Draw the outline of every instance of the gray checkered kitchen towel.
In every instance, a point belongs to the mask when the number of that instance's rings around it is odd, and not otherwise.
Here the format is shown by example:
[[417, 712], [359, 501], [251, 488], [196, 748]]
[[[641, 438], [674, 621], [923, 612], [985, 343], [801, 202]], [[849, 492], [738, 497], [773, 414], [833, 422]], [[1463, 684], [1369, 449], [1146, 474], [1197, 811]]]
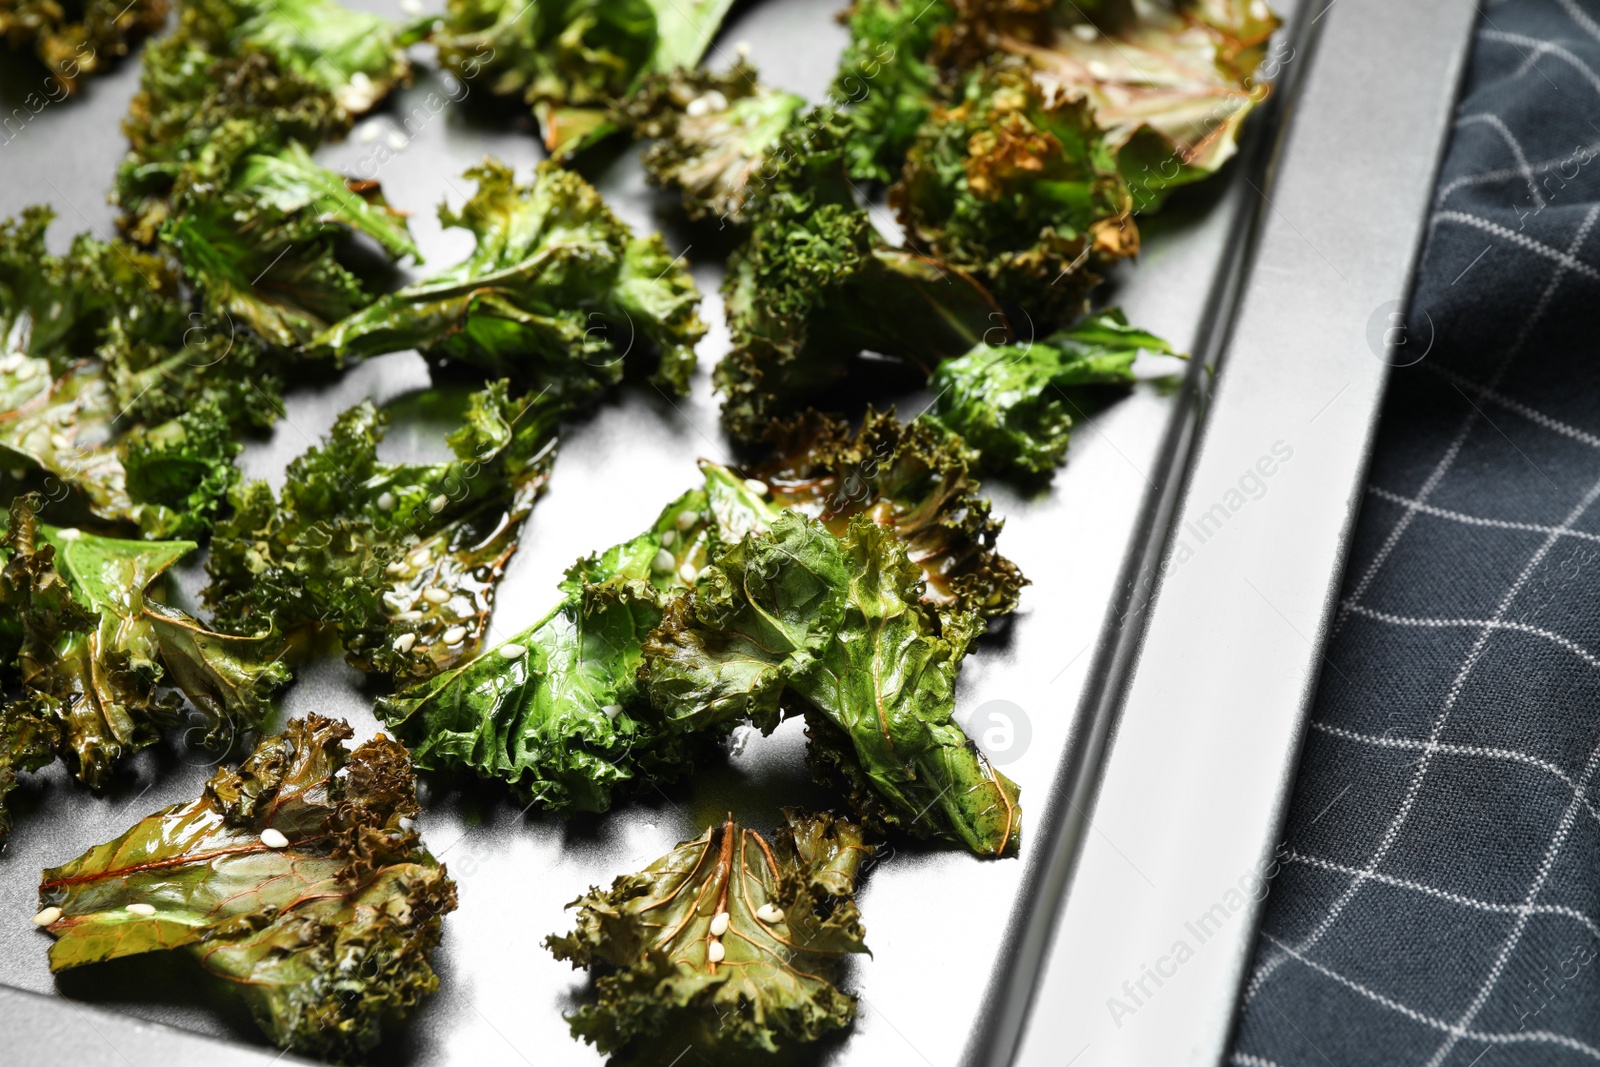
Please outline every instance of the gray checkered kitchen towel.
[[1271, 892], [1239, 1012], [1232, 1064], [1248, 1067], [1496, 1066], [1600, 1063], [1600, 226], [1600, 0], [1519, 0], [1484, 6], [1439, 188], [1410, 321], [1413, 343], [1432, 326], [1432, 348], [1416, 365], [1395, 370], [1285, 835], [1287, 856]]

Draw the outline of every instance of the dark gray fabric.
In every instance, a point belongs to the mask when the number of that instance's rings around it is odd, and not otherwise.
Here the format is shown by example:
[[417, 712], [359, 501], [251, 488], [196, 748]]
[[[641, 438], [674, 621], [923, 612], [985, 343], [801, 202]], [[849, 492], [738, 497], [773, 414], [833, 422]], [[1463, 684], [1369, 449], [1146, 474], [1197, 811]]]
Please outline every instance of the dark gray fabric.
[[1238, 1019], [1232, 1063], [1254, 1067], [1370, 1067], [1374, 1065], [1557, 1065], [1600, 1062], [1600, 231], [1600, 0], [1523, 0], [1485, 6], [1438, 193], [1408, 332], [1414, 351], [1433, 339], [1425, 359], [1395, 372], [1286, 831], [1287, 858], [1272, 888]]

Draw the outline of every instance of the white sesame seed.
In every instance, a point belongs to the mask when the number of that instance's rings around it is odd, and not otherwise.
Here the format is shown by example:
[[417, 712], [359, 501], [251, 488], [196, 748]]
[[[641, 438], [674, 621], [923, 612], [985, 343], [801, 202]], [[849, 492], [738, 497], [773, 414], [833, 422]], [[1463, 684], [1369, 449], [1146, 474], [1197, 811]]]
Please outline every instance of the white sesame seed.
[[450, 600], [451, 594], [447, 591], [438, 587], [429, 587], [422, 592], [422, 598], [432, 604], [444, 604]]
[[653, 561], [653, 568], [656, 572], [669, 573], [674, 569], [676, 560], [671, 552], [663, 548], [658, 551]]
[[691, 118], [703, 117], [711, 110], [706, 96], [702, 95], [690, 100], [685, 109], [685, 114]]
[[26, 381], [32, 378], [37, 371], [37, 366], [32, 360], [24, 363], [15, 371], [15, 376], [18, 381]]
[[425, 566], [431, 562], [432, 556], [427, 550], [418, 550], [411, 555], [409, 562], [413, 568], [420, 568]]
[[760, 906], [756, 912], [756, 917], [764, 923], [781, 923], [784, 919], [784, 911], [769, 902]]
[[261, 831], [260, 836], [261, 843], [269, 848], [280, 849], [287, 847], [289, 843], [288, 837], [275, 828], [269, 827]]
[[363, 143], [371, 143], [379, 136], [380, 130], [380, 124], [374, 121], [369, 121], [361, 125], [356, 132], [357, 139]]
[[751, 43], [747, 40], [739, 40], [735, 46], [735, 50], [738, 57], [742, 59], [747, 58], [751, 54], [752, 48]]
[[434, 514], [438, 514], [447, 506], [449, 499], [446, 495], [441, 493], [430, 499], [427, 506], [430, 512]]
[[1090, 60], [1087, 64], [1088, 71], [1092, 77], [1099, 79], [1105, 79], [1109, 77], [1110, 73], [1110, 69], [1102, 62], [1095, 60]]
[[63, 913], [61, 907], [51, 906], [43, 909], [34, 916], [33, 923], [38, 926], [49, 926], [60, 919]]
[[730, 916], [725, 910], [717, 913], [712, 919], [709, 925], [709, 930], [712, 936], [719, 938], [725, 934], [729, 926]]
[[400, 635], [394, 639], [392, 647], [396, 651], [403, 654], [410, 652], [417, 640], [417, 635], [411, 631]]
[[675, 524], [678, 529], [686, 531], [695, 525], [699, 520], [699, 514], [695, 511], [691, 509], [684, 509], [678, 513], [675, 519]]
[[664, 547], [670, 547], [675, 543], [676, 537], [676, 531], [670, 529], [663, 532], [660, 536], [660, 544]]
[[609, 704], [601, 706], [601, 711], [606, 715], [608, 719], [614, 720], [622, 711], [621, 705], [617, 704]]
[[1086, 23], [1082, 23], [1072, 26], [1072, 33], [1080, 40], [1087, 42], [1093, 42], [1098, 36], [1098, 31], [1092, 24]]
[[711, 940], [707, 947], [707, 958], [712, 963], [717, 963], [722, 961], [725, 957], [725, 949], [721, 941], [717, 940]]
[[745, 480], [745, 485], [752, 493], [764, 496], [770, 490], [766, 483], [758, 479], [751, 478]]
[[67, 449], [71, 446], [71, 442], [67, 437], [60, 433], [55, 433], [50, 435], [50, 441], [53, 448], [59, 451]]
[[678, 569], [678, 577], [686, 584], [693, 584], [698, 576], [699, 572], [692, 563], [686, 562]]
[[441, 640], [448, 645], [453, 645], [461, 642], [466, 637], [467, 633], [466, 628], [459, 626], [453, 626], [445, 631], [441, 636]]
[[387, 145], [393, 150], [400, 151], [406, 148], [410, 142], [409, 138], [397, 128], [392, 128], [387, 131], [386, 141]]
[[405, 571], [407, 565], [402, 561], [394, 561], [385, 566], [385, 573], [390, 576], [397, 576]]
[[125, 910], [130, 913], [145, 917], [156, 915], [156, 910], [154, 906], [147, 903], [134, 903], [126, 905]]
[[505, 644], [499, 647], [497, 651], [500, 656], [508, 660], [514, 660], [522, 657], [526, 651], [523, 645], [512, 642]]
[[75, 541], [83, 537], [80, 529], [70, 527], [61, 529], [57, 532], [57, 536], [60, 540], [67, 541]]
[[422, 620], [424, 613], [420, 610], [412, 609], [397, 613], [393, 618], [395, 622], [414, 622]]
[[396, 499], [391, 492], [385, 491], [377, 498], [376, 505], [380, 510], [387, 511], [391, 510], [395, 507]]

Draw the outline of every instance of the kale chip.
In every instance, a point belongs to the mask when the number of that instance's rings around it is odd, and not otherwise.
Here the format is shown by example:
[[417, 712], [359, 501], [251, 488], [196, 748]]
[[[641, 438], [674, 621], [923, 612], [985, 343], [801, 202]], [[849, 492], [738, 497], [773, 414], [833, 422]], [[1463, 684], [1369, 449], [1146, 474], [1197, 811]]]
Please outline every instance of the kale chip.
[[747, 1063], [848, 1028], [855, 1016], [855, 999], [836, 986], [841, 963], [846, 954], [866, 952], [864, 928], [854, 898], [858, 874], [871, 852], [858, 825], [829, 815], [787, 809], [772, 842], [730, 818], [639, 871], [616, 878], [609, 890], [594, 888], [568, 906], [579, 911], [574, 932], [545, 939], [554, 956], [600, 973], [594, 983], [597, 998], [568, 1017], [573, 1034], [629, 1063], [654, 1050], [687, 1044], [712, 1062]]
[[655, 140], [642, 157], [651, 184], [680, 189], [686, 214], [692, 219], [718, 218], [737, 223], [746, 222], [745, 205], [754, 185], [759, 187], [780, 140], [805, 105], [803, 98], [758, 82], [755, 69], [742, 61], [725, 72], [680, 69], [649, 76], [620, 109], [620, 120], [637, 136]]
[[217, 770], [198, 799], [153, 813], [116, 838], [42, 874], [37, 922], [54, 938], [49, 955], [52, 972], [155, 952], [180, 952], [192, 958], [206, 978], [242, 1001], [274, 1045], [341, 1063], [357, 1061], [380, 1042], [384, 1030], [439, 987], [429, 959], [440, 938], [443, 917], [457, 906], [454, 882], [423, 844], [414, 822], [419, 813], [412, 770], [403, 747], [381, 735], [350, 752], [343, 743], [354, 735], [345, 722], [312, 715], [263, 740], [241, 767]]
[[1132, 366], [1139, 353], [1174, 354], [1171, 345], [1157, 336], [1129, 326], [1120, 309], [1107, 309], [1078, 321], [1040, 341], [996, 347], [980, 345], [965, 355], [942, 363], [931, 381], [937, 397], [928, 419], [960, 435], [976, 451], [986, 469], [1037, 475], [1048, 473], [1065, 461], [1078, 391], [1091, 386], [1129, 387], [1135, 382]]
[[958, 844], [983, 857], [1013, 854], [1020, 840], [1019, 788], [987, 762], [953, 717], [958, 666], [983, 623], [969, 612], [940, 615], [921, 603], [921, 575], [891, 531], [859, 516], [838, 539], [819, 524], [791, 511], [782, 513], [765, 533], [751, 534], [714, 556], [689, 595], [669, 603], [663, 623], [645, 640], [643, 678], [655, 708], [676, 728], [695, 731], [745, 719], [769, 731], [783, 714], [804, 714], [811, 727], [811, 759], [819, 775], [843, 777], [857, 812], [873, 825], [902, 827], [910, 833]]
[[157, 741], [163, 728], [194, 724], [176, 693], [159, 691], [166, 686], [187, 698], [208, 743], [230, 742], [259, 728], [271, 710], [272, 694], [289, 680], [283, 638], [269, 626], [253, 637], [214, 633], [188, 615], [153, 598], [150, 588], [171, 565], [197, 547], [186, 541], [125, 541], [37, 523], [38, 497], [27, 495], [13, 499], [1, 549], [0, 606], [7, 618], [6, 691], [20, 694], [0, 707], [0, 830], [10, 829], [4, 796], [16, 785], [16, 772], [63, 758], [77, 779], [93, 788], [105, 787], [122, 758]]
[[476, 247], [466, 260], [434, 276], [391, 293], [322, 332], [311, 348], [320, 357], [347, 360], [412, 348], [576, 399], [621, 379], [624, 360], [657, 356], [651, 379], [661, 388], [683, 395], [695, 363], [693, 347], [705, 330], [695, 311], [700, 297], [685, 266], [669, 253], [660, 234], [638, 238], [611, 212], [595, 189], [577, 175], [546, 162], [537, 169], [530, 184], [518, 184], [509, 166], [487, 159], [467, 174], [479, 187], [459, 212], [442, 205], [441, 222], [473, 233]]
[[484, 80], [492, 94], [520, 97], [531, 106], [543, 129], [545, 148], [556, 157], [574, 153], [616, 130], [612, 107], [636, 89], [648, 74], [693, 66], [700, 60], [732, 4], [732, 0], [556, 0], [532, 4], [519, 0], [447, 0], [446, 15], [434, 35], [443, 64], [464, 77]]
[[233, 514], [216, 527], [207, 569], [212, 581], [202, 594], [221, 624], [245, 633], [272, 625], [292, 632], [326, 624], [339, 634], [352, 665], [407, 681], [421, 680], [471, 658], [484, 641], [496, 586], [518, 544], [520, 527], [549, 480], [562, 406], [545, 394], [514, 396], [502, 380], [471, 396], [462, 426], [447, 439], [456, 458], [438, 464], [390, 464], [378, 459], [378, 446], [387, 426], [386, 414], [367, 401], [343, 413], [324, 442], [292, 462], [281, 495], [262, 482], [251, 482], [232, 491]]
[[1088, 104], [1046, 94], [1023, 69], [994, 65], [971, 75], [959, 103], [934, 110], [911, 145], [900, 180], [889, 190], [890, 201], [911, 243], [978, 278], [1002, 300], [1025, 307], [1036, 324], [1049, 328], [1087, 312], [1087, 293], [1102, 281], [1098, 271], [1114, 261], [1134, 255], [1140, 247], [1131, 194]]
[[723, 291], [733, 347], [714, 369], [714, 382], [723, 394], [722, 424], [732, 438], [746, 442], [759, 439], [771, 418], [795, 413], [849, 377], [861, 353], [868, 351], [900, 359], [927, 374], [940, 359], [962, 353], [994, 330], [1008, 336], [1007, 324], [985, 288], [962, 270], [927, 256], [890, 247], [857, 201], [844, 166], [848, 129], [837, 113], [812, 112], [786, 132], [774, 157], [773, 176], [749, 197], [750, 228], [747, 241], [731, 256]]

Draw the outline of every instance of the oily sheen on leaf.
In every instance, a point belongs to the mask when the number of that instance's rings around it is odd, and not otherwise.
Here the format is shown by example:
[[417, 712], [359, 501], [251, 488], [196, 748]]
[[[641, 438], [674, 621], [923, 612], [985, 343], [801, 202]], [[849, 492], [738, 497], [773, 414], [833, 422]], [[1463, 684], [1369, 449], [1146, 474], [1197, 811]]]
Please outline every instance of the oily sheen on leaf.
[[921, 602], [921, 575], [892, 531], [861, 516], [853, 520], [840, 538], [794, 511], [785, 511], [765, 533], [754, 533], [714, 557], [689, 597], [674, 607], [646, 641], [644, 674], [653, 704], [667, 720], [688, 729], [745, 718], [769, 730], [780, 713], [804, 713], [814, 724], [812, 758], [819, 771], [842, 775], [859, 812], [871, 821], [961, 845], [982, 856], [1003, 856], [1016, 851], [1020, 835], [1019, 789], [990, 765], [953, 719], [955, 680], [961, 660], [983, 623], [972, 613], [951, 612], [942, 617]]
[[9, 739], [0, 756], [0, 807], [18, 769], [34, 769], [60, 756], [78, 779], [93, 788], [105, 787], [122, 758], [157, 741], [163, 728], [182, 723], [185, 703], [165, 686], [186, 697], [208, 744], [227, 742], [257, 730], [271, 710], [273, 693], [289, 680], [281, 639], [270, 627], [257, 636], [218, 635], [182, 612], [153, 600], [149, 589], [171, 565], [197, 547], [191, 542], [126, 541], [45, 526], [35, 521], [36, 496], [22, 496], [13, 500], [1, 549], [0, 600], [15, 647], [15, 677], [7, 680], [19, 695], [0, 708], [0, 737]]
[[377, 712], [412, 748], [417, 765], [429, 770], [464, 771], [505, 782], [545, 811], [608, 811], [617, 790], [674, 780], [692, 768], [694, 756], [720, 733], [713, 729], [693, 738], [661, 721], [637, 681], [645, 640], [704, 567], [714, 544], [770, 523], [775, 512], [740, 479], [725, 468], [707, 464], [705, 487], [691, 490], [669, 504], [645, 532], [574, 564], [560, 586], [561, 598], [543, 619], [475, 658], [378, 702]]
[[118, 837], [42, 874], [39, 902], [47, 917], [52, 972], [155, 952], [180, 952], [192, 959], [206, 979], [242, 1000], [268, 1037], [281, 1048], [340, 1062], [355, 1061], [379, 1042], [384, 1026], [405, 1016], [439, 984], [429, 962], [445, 915], [456, 907], [455, 885], [424, 846], [413, 824], [419, 812], [411, 767], [403, 747], [381, 735], [350, 753], [343, 743], [353, 735], [346, 723], [313, 715], [262, 741], [240, 768], [217, 770], [198, 799], [152, 813]]
[[562, 404], [548, 395], [513, 396], [504, 380], [468, 396], [460, 427], [446, 439], [455, 458], [437, 464], [391, 464], [378, 459], [378, 446], [387, 427], [387, 415], [367, 401], [342, 414], [325, 441], [291, 463], [283, 491], [276, 495], [263, 481], [246, 484], [232, 493], [233, 514], [216, 528], [207, 570], [212, 580], [203, 595], [225, 624], [244, 633], [274, 624], [286, 631], [327, 623], [337, 631], [354, 666], [408, 680], [427, 678], [471, 657], [482, 645], [497, 583], [517, 545], [521, 526], [549, 480]]
[[892, 531], [924, 578], [923, 601], [942, 610], [970, 611], [991, 619], [1013, 612], [1026, 581], [1017, 566], [995, 549], [1004, 522], [992, 516], [990, 502], [980, 495], [974, 469], [977, 458], [958, 435], [942, 431], [922, 418], [903, 424], [891, 412], [879, 413], [869, 409], [857, 430], [845, 421], [812, 410], [771, 424], [766, 434], [767, 456], [751, 467], [751, 473], [770, 488], [773, 503], [819, 520], [836, 536], [842, 536], [856, 515], [866, 515]]
[[1074, 397], [1078, 390], [1095, 386], [1129, 387], [1135, 382], [1132, 366], [1139, 353], [1174, 354], [1171, 345], [1155, 335], [1129, 326], [1120, 309], [1109, 309], [1088, 316], [1040, 341], [995, 347], [980, 344], [967, 354], [940, 364], [931, 384], [937, 395], [929, 420], [956, 432], [978, 454], [985, 469], [1015, 470], [1030, 474], [1046, 474], [1065, 461], [1075, 411], [1081, 410]]

